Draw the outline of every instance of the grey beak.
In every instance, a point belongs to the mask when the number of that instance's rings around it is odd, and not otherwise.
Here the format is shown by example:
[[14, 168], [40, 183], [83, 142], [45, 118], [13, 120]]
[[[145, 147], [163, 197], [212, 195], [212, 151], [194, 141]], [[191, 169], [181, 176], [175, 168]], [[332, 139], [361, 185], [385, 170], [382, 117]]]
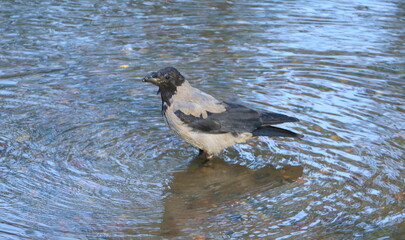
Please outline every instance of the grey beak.
[[160, 79], [158, 77], [157, 73], [155, 72], [152, 73], [144, 77], [142, 81], [145, 82], [149, 82], [155, 85], [157, 85], [158, 84]]

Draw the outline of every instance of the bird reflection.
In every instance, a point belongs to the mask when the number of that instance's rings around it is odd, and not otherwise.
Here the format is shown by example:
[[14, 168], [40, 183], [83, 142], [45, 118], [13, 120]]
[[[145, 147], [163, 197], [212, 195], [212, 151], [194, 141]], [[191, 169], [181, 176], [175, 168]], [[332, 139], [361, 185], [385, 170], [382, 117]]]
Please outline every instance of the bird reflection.
[[292, 166], [288, 165], [280, 169], [276, 169], [272, 166], [267, 166], [258, 170], [253, 170], [241, 165], [228, 163], [221, 159], [216, 159], [205, 163], [203, 158], [198, 157], [190, 162], [186, 169], [173, 173], [173, 179], [165, 192], [163, 220], [161, 226], [161, 234], [167, 237], [176, 236], [181, 234], [181, 230], [191, 223], [199, 224], [199, 222], [209, 217], [211, 209], [222, 208], [236, 200], [241, 199], [250, 195], [267, 191], [268, 190], [294, 181], [298, 177], [302, 176], [303, 170], [302, 166]]

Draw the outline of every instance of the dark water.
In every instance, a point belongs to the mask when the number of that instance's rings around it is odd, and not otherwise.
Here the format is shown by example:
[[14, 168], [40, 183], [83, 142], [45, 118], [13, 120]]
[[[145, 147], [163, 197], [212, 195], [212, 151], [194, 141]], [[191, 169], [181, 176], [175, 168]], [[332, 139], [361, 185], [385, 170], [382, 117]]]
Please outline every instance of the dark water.
[[[402, 0], [272, 1], [94, 1], [0, 1], [0, 239], [401, 239], [405, 234], [404, 185], [405, 121], [405, 6]], [[175, 66], [196, 86], [222, 99], [238, 101], [256, 108], [285, 113], [299, 118], [302, 122], [284, 125], [306, 135], [303, 140], [262, 138], [227, 149], [222, 155], [203, 167], [196, 157], [197, 151], [169, 132], [160, 114], [160, 100], [154, 87], [139, 80], [148, 73], [169, 65]]]

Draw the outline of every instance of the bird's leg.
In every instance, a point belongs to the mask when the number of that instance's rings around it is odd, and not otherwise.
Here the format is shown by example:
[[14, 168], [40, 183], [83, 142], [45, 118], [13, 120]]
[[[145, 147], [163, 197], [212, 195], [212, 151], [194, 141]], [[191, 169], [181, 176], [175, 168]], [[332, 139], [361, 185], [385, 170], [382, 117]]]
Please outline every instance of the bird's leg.
[[209, 161], [213, 158], [213, 155], [209, 154], [205, 151], [203, 149], [199, 149], [199, 152], [198, 157], [200, 157], [204, 159], [204, 162], [203, 160], [202, 165], [206, 164]]

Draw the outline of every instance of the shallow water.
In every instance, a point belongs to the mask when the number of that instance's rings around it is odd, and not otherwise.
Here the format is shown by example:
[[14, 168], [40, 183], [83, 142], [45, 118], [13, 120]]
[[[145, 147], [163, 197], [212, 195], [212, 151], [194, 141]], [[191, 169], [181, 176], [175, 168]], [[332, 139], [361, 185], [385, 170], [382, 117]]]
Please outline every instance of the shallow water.
[[[319, 1], [246, 1], [242, 3], [231, 1], [87, 1], [1, 1], [0, 6], [0, 187], [0, 239], [131, 239], [135, 238], [154, 239], [399, 239], [405, 235], [404, 185], [405, 101], [405, 4], [399, 0]], [[154, 87], [139, 80], [150, 72], [169, 65], [177, 67], [193, 85], [222, 99], [236, 101], [259, 109], [280, 112], [299, 118], [301, 122], [283, 125], [305, 135], [302, 140], [262, 138], [229, 148], [207, 165], [202, 167], [195, 149], [173, 135], [165, 125], [160, 113], [160, 100]]]

